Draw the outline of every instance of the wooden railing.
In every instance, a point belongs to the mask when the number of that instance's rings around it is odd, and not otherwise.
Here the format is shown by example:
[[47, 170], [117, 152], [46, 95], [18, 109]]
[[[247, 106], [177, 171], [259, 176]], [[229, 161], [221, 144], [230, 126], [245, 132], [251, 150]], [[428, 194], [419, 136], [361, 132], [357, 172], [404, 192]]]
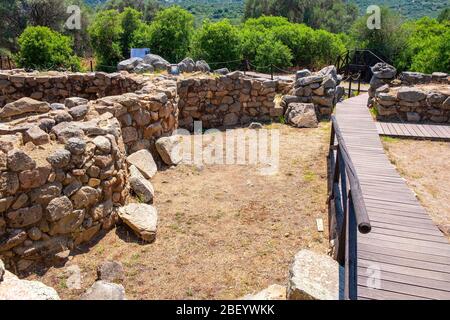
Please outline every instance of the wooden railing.
[[335, 116], [331, 116], [332, 125], [330, 147], [328, 157], [328, 179], [329, 235], [334, 244], [333, 256], [345, 270], [344, 275], [344, 299], [356, 299], [357, 295], [357, 232], [368, 234], [371, 230], [371, 226], [362, 194], [359, 179], [340, 130]]

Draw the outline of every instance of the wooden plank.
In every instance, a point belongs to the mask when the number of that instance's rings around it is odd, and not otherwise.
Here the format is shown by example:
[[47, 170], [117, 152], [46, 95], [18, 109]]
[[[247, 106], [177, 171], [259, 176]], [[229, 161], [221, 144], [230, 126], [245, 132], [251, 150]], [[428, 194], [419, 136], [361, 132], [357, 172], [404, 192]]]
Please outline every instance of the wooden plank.
[[[420, 269], [434, 271], [438, 271], [450, 274], [450, 269], [448, 265], [435, 263], [434, 262], [424, 261], [413, 259], [382, 254], [380, 253], [375, 253], [362, 250], [358, 250], [358, 257], [364, 259], [377, 262], [381, 262], [396, 265], [403, 266]], [[450, 290], [450, 284], [448, 284], [446, 288]]]
[[[394, 273], [383, 270], [380, 274], [381, 280], [394, 281], [407, 284], [411, 284], [419, 286], [437, 289], [437, 290], [448, 291], [448, 283], [436, 280], [407, 275], [396, 273]], [[365, 267], [358, 267], [358, 273], [362, 276], [368, 277], [373, 276], [373, 270]], [[365, 285], [362, 282], [361, 285]]]
[[363, 250], [369, 252], [384, 254], [403, 258], [414, 259], [418, 260], [438, 263], [446, 265], [450, 265], [450, 257], [445, 257], [434, 255], [427, 253], [421, 253], [403, 250], [398, 248], [387, 248], [382, 246], [377, 243], [370, 243], [366, 244], [362, 243], [358, 243], [358, 250]]
[[[358, 298], [365, 299], [450, 299], [450, 244], [438, 229], [407, 184], [387, 158], [379, 135], [407, 137], [441, 139], [450, 134], [449, 126], [419, 125], [415, 124], [374, 122], [366, 106], [367, 94], [357, 98], [346, 100], [346, 105], [338, 104], [336, 108], [336, 117], [360, 182], [365, 205], [372, 227], [372, 232], [365, 235], [357, 234]], [[373, 264], [382, 268], [381, 290], [372, 290], [366, 286], [368, 278], [366, 266]]]
[[431, 300], [433, 299], [409, 295], [394, 292], [382, 290], [373, 289], [358, 285], [357, 291], [358, 293], [358, 297], [380, 300]]
[[[429, 298], [437, 300], [450, 300], [450, 292], [439, 290], [433, 288], [423, 287], [411, 284], [405, 284], [400, 282], [385, 280], [383, 279], [380, 283], [380, 289], [386, 291], [395, 292], [401, 294], [414, 295], [423, 298]], [[370, 278], [362, 276], [358, 276], [358, 283], [370, 283]]]

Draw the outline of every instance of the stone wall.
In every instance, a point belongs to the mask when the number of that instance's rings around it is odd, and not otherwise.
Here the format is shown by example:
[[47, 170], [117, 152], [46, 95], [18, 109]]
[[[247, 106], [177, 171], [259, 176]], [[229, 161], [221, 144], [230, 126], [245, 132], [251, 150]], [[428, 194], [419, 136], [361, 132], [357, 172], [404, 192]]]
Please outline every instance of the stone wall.
[[2, 72], [0, 75], [0, 107], [24, 97], [30, 97], [34, 99], [51, 103], [62, 102], [67, 98], [72, 97], [81, 97], [89, 100], [93, 100], [104, 96], [117, 95], [129, 92], [134, 92], [140, 89], [145, 81], [143, 78], [126, 74], [118, 73], [107, 74], [102, 72], [88, 73], [68, 73], [50, 72], [46, 75], [36, 73], [34, 74], [19, 72]]
[[450, 87], [441, 85], [414, 85], [416, 86], [384, 87], [377, 89], [374, 97], [373, 104], [377, 111], [377, 116], [378, 120], [387, 121], [428, 122], [437, 123], [450, 123]]
[[213, 77], [193, 78], [178, 81], [179, 108], [179, 113], [180, 127], [192, 130], [193, 121], [202, 121], [204, 128], [214, 128], [244, 124], [254, 121], [268, 122], [274, 119], [278, 120], [280, 116], [283, 116], [283, 108], [275, 103], [275, 98], [277, 94], [286, 94], [292, 87], [291, 83], [276, 80], [258, 79], [247, 78], [242, 72], [234, 72], [227, 75]]
[[5, 105], [0, 112], [0, 258], [5, 261], [9, 269], [19, 271], [25, 269], [37, 260], [74, 247], [90, 240], [102, 230], [112, 228], [118, 220], [118, 208], [126, 204], [130, 190], [127, 156], [139, 150], [150, 149], [158, 162], [158, 155], [155, 151], [155, 142], [159, 137], [170, 135], [178, 126], [178, 104], [176, 81], [166, 77], [159, 77], [140, 82], [142, 78], [123, 75], [123, 79], [138, 79], [127, 90], [139, 85], [136, 92], [106, 97], [91, 101], [79, 97], [65, 99], [64, 104], [39, 101], [26, 97]]
[[414, 72], [404, 72], [399, 75], [399, 79], [396, 79], [396, 71], [394, 67], [386, 64], [377, 64], [372, 69], [374, 75], [371, 81], [369, 92], [370, 98], [369, 103], [369, 107], [376, 108], [377, 119], [381, 121], [431, 122], [434, 123], [446, 123], [450, 122], [450, 76], [444, 73], [434, 73], [430, 75]]

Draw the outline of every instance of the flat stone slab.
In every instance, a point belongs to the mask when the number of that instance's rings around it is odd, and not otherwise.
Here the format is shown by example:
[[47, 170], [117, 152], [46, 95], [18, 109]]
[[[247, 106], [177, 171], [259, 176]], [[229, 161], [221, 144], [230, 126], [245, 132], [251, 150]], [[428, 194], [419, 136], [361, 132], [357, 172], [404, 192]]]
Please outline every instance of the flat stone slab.
[[134, 153], [127, 157], [127, 161], [130, 165], [134, 165], [144, 176], [145, 178], [150, 179], [157, 173], [157, 166], [151, 154], [148, 150], [141, 150], [139, 151]]
[[141, 204], [133, 203], [119, 209], [119, 216], [123, 221], [127, 225], [142, 239], [147, 242], [153, 242], [156, 236], [158, 219], [158, 216], [156, 208], [150, 205], [145, 204]]
[[289, 280], [287, 292], [287, 296], [288, 300], [339, 300], [339, 263], [329, 256], [324, 254], [319, 254], [309, 250], [302, 250], [296, 254], [289, 271]]

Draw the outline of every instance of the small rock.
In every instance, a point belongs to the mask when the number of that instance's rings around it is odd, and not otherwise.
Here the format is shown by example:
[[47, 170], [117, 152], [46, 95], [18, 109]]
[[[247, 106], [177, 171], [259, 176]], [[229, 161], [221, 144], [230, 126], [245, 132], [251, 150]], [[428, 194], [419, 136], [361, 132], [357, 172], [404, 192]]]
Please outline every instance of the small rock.
[[77, 97], [73, 97], [71, 98], [67, 98], [64, 103], [66, 107], [70, 109], [81, 105], [87, 105], [88, 101], [88, 100], [83, 98]]
[[25, 132], [23, 138], [24, 139], [24, 143], [31, 141], [33, 144], [38, 145], [42, 145], [46, 144], [50, 142], [50, 138], [48, 134], [40, 128], [38, 126], [34, 126]]
[[48, 157], [47, 156], [47, 161], [55, 168], [63, 168], [67, 166], [70, 163], [71, 155], [70, 151], [63, 149], [58, 149], [58, 150]]
[[69, 114], [76, 120], [80, 120], [84, 118], [88, 112], [88, 110], [89, 110], [87, 105], [80, 105], [75, 107], [74, 107], [69, 110]]
[[72, 213], [73, 209], [73, 207], [72, 203], [68, 197], [64, 196], [63, 197], [59, 197], [54, 199], [50, 201], [47, 207], [47, 220], [51, 222], [55, 222]]
[[81, 300], [91, 300], [95, 301], [104, 300], [126, 300], [125, 291], [124, 287], [122, 285], [111, 283], [101, 280], [95, 282], [86, 292], [81, 298]]
[[8, 169], [12, 171], [17, 172], [28, 170], [33, 170], [36, 166], [36, 162], [22, 150], [14, 149], [16, 150], [9, 151], [7, 155], [7, 163]]
[[155, 240], [157, 228], [158, 219], [157, 210], [153, 206], [145, 204], [130, 204], [126, 206], [119, 209], [119, 216], [123, 221], [127, 225], [142, 239], [147, 242], [152, 242]]
[[6, 270], [4, 264], [2, 260], [0, 258], [0, 282], [4, 281], [3, 280], [3, 277], [5, 273]]
[[98, 280], [102, 280], [115, 283], [113, 282], [123, 281], [124, 279], [124, 270], [122, 264], [119, 262], [111, 261], [107, 261], [103, 263], [98, 267], [97, 272]]
[[111, 150], [111, 143], [109, 139], [103, 136], [97, 136], [93, 141], [93, 142], [100, 151], [104, 153], [109, 153]]
[[133, 165], [141, 171], [145, 178], [150, 179], [157, 173], [157, 166], [151, 154], [148, 150], [141, 150], [139, 151], [134, 153], [127, 157], [127, 162], [131, 165]]
[[156, 143], [156, 148], [163, 161], [169, 166], [174, 165], [178, 165], [183, 160], [181, 144], [183, 140], [182, 136], [178, 135], [174, 135], [176, 136], [165, 137], [158, 139]]
[[286, 300], [286, 287], [279, 285], [272, 285], [267, 288], [263, 290], [258, 293], [244, 296], [239, 300]]
[[287, 292], [287, 296], [288, 300], [339, 300], [339, 264], [331, 256], [316, 253], [309, 250], [302, 250], [296, 254], [289, 271], [289, 280]]
[[226, 75], [226, 74], [230, 73], [229, 69], [225, 68], [221, 68], [221, 69], [214, 70], [214, 73], [222, 75]]
[[41, 230], [37, 227], [33, 227], [27, 231], [28, 236], [31, 240], [36, 241], [40, 240], [42, 236], [42, 234]]
[[80, 155], [84, 153], [86, 149], [86, 143], [83, 139], [74, 137], [76, 138], [72, 138], [68, 139], [67, 143], [65, 146], [65, 148], [73, 154], [76, 155]]
[[263, 127], [264, 126], [260, 123], [256, 122], [252, 122], [248, 127], [250, 129], [262, 129]]

